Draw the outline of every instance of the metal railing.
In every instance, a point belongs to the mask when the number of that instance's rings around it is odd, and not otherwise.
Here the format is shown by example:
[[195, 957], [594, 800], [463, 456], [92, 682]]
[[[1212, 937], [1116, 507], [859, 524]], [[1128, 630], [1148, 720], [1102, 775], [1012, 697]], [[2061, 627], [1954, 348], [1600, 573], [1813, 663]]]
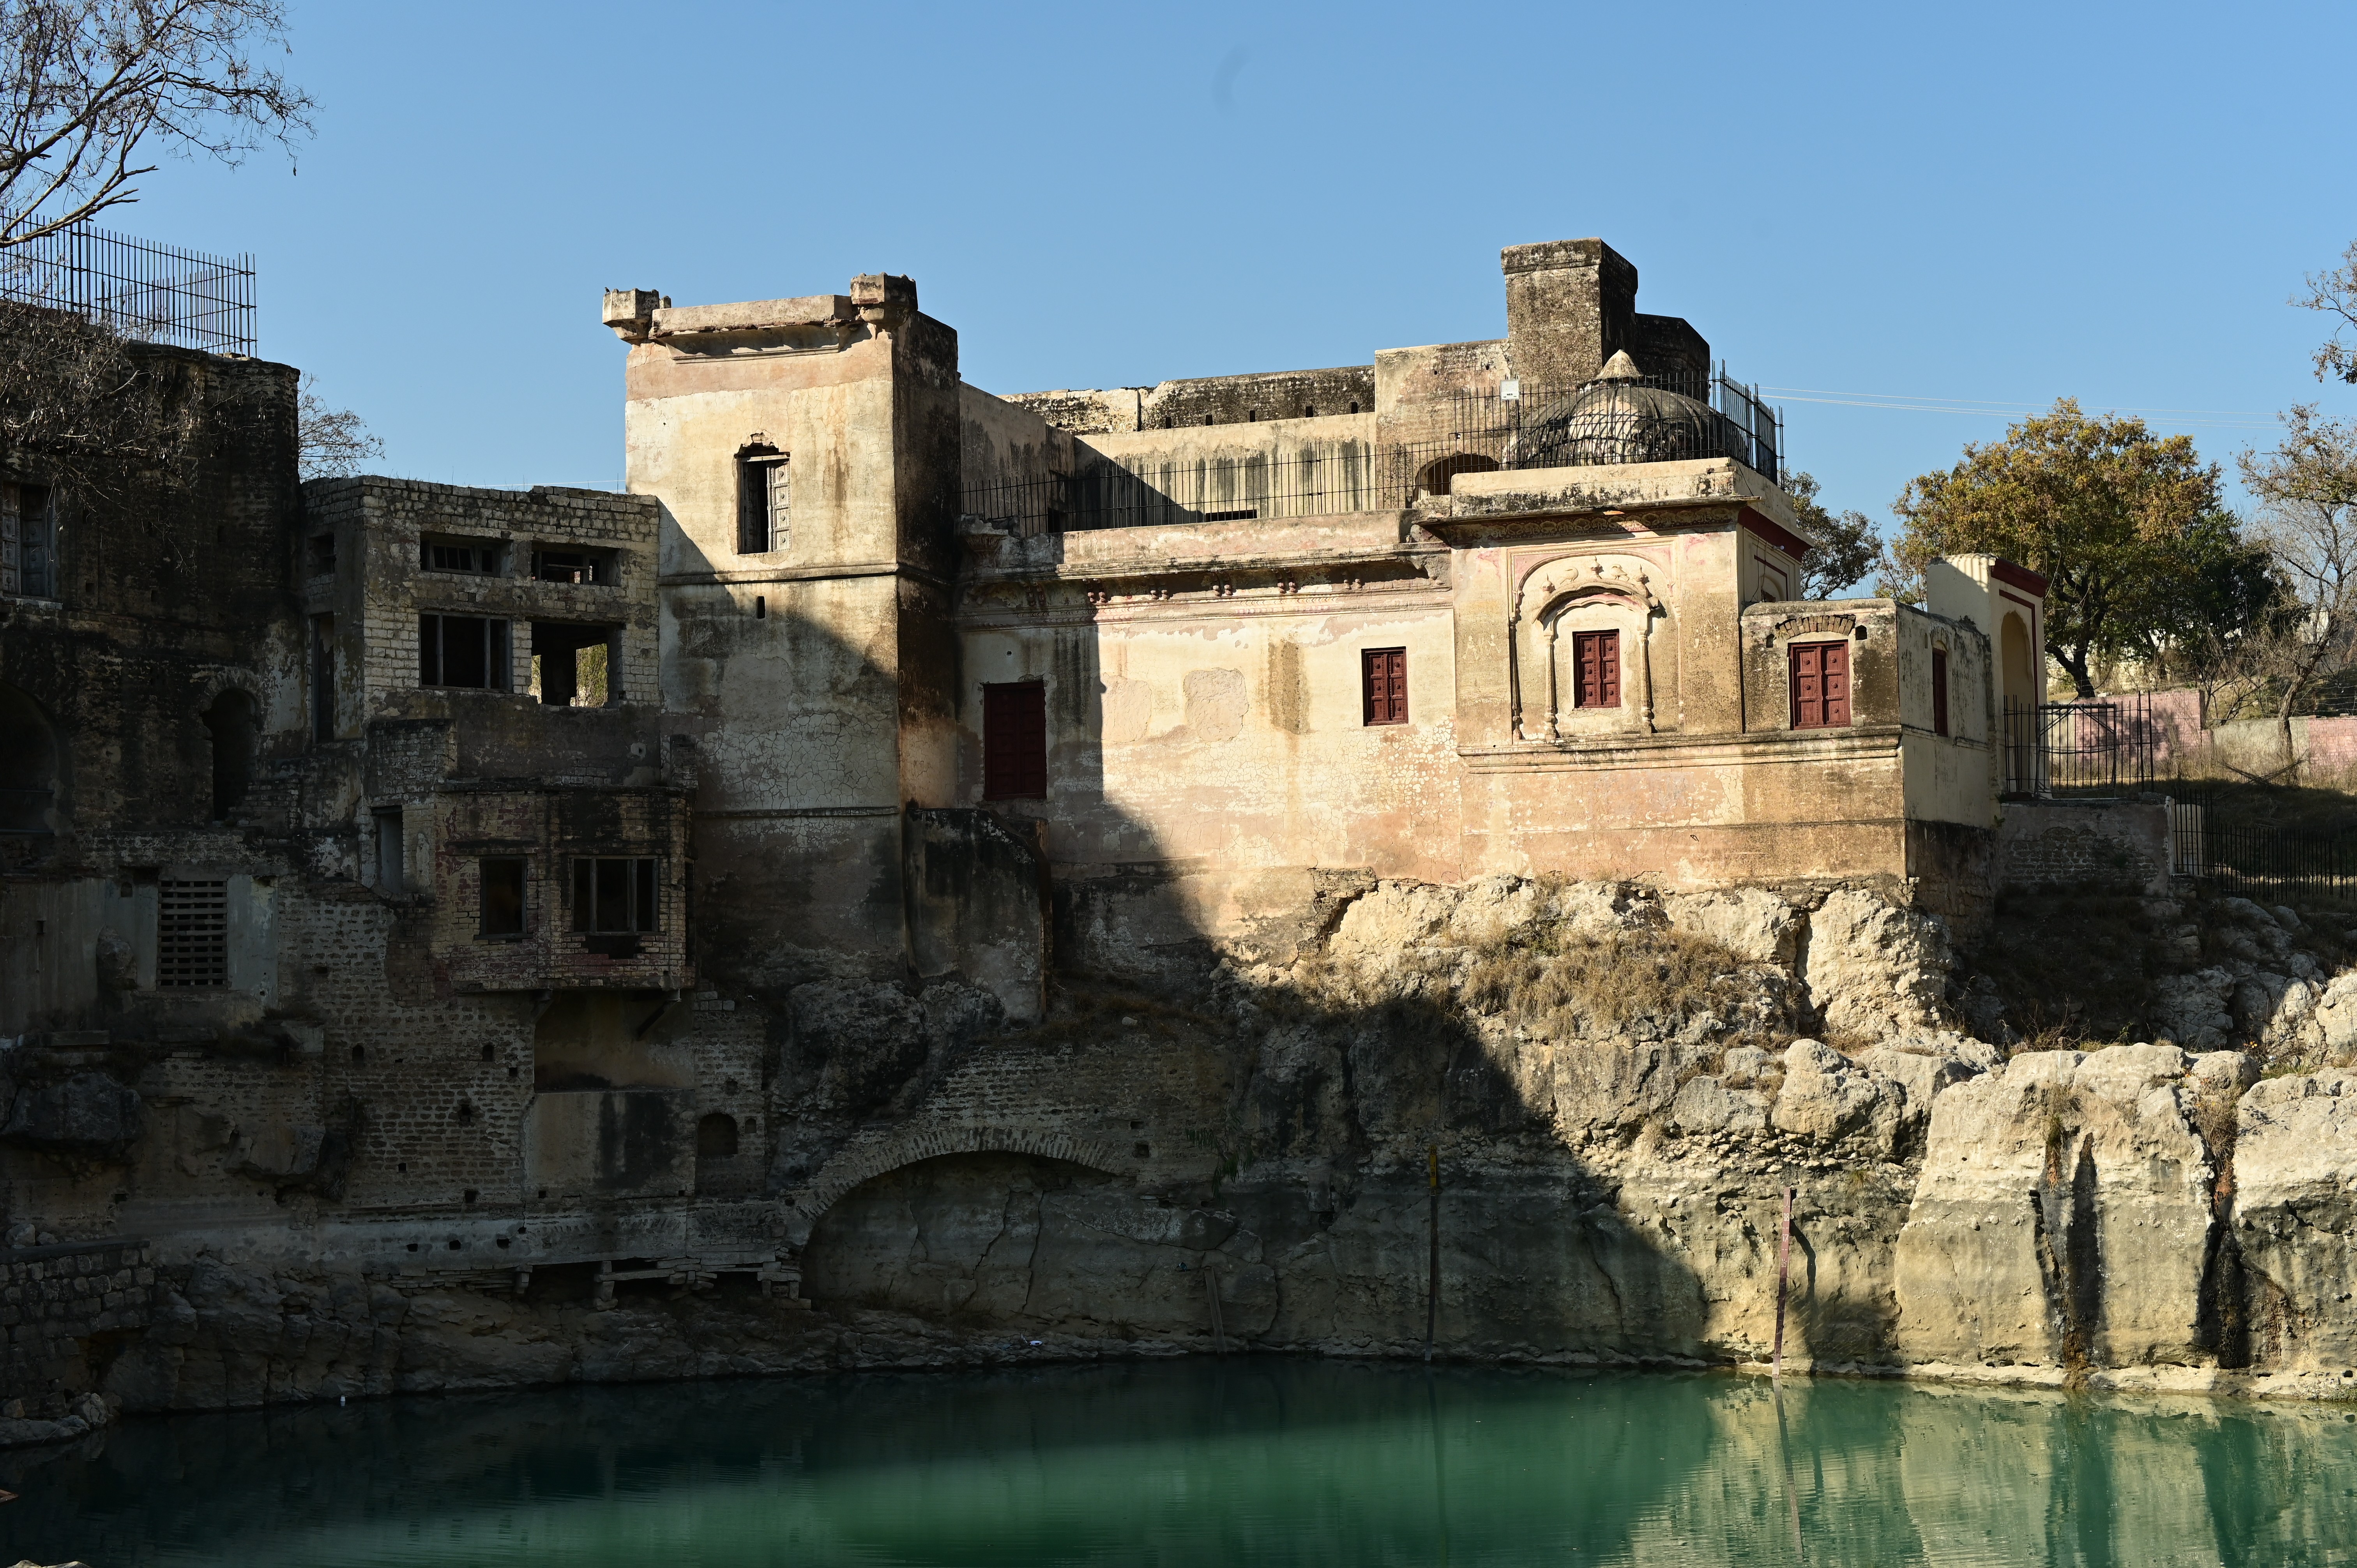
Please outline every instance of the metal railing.
[[2219, 828], [2211, 824], [2204, 803], [2179, 800], [2172, 811], [2172, 872], [2200, 880], [2212, 894], [2239, 896], [2267, 905], [2325, 897], [2345, 900], [2357, 896], [2357, 835], [2260, 826]]
[[[1720, 369], [1712, 372], [1592, 381], [1567, 388], [1520, 387], [1515, 394], [1460, 394], [1443, 405], [1448, 434], [1410, 442], [1341, 442], [1286, 456], [1095, 458], [1077, 472], [968, 489], [960, 510], [1020, 536], [1114, 527], [1277, 519], [1409, 507], [1420, 496], [1446, 495], [1458, 474], [1510, 468], [1553, 468], [1607, 462], [1732, 457], [1774, 481], [1781, 472], [1781, 419], [1751, 388], [1736, 382]], [[1690, 403], [1675, 406], [1631, 394], [1630, 389], [1674, 392]]]
[[2002, 714], [2003, 793], [2012, 799], [2031, 799], [2059, 795], [2110, 797], [2149, 791], [2154, 779], [2160, 738], [2146, 696], [2131, 695], [2104, 700], [2050, 703], [2005, 699]]
[[[1449, 439], [1426, 439], [1417, 445], [1490, 458], [1495, 467], [1512, 469], [1584, 466], [1598, 461], [1660, 461], [1726, 457], [1742, 462], [1772, 481], [1779, 478], [1783, 438], [1781, 417], [1753, 387], [1735, 381], [1721, 364], [1710, 372], [1679, 372], [1556, 386], [1514, 383], [1496, 393], [1459, 393], [1450, 400]], [[1668, 392], [1704, 407], [1708, 414], [1698, 422], [1652, 417], [1642, 406], [1617, 411], [1597, 404], [1637, 401], [1622, 395], [1624, 389]]]
[[251, 354], [256, 350], [254, 274], [251, 254], [225, 257], [156, 243], [81, 224], [0, 252], [0, 299], [79, 314], [130, 338], [215, 351]]

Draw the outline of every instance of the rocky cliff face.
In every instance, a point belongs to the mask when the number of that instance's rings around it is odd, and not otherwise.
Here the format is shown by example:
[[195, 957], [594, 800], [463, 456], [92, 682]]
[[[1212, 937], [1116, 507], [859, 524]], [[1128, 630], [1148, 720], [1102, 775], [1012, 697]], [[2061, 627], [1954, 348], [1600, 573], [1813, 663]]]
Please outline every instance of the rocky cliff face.
[[1438, 1216], [1438, 1353], [1534, 1360], [1759, 1363], [1774, 1340], [1782, 1192], [1794, 1189], [1785, 1354], [1796, 1366], [1986, 1380], [2228, 1390], [2324, 1397], [2357, 1392], [2356, 1228], [2357, 1074], [2335, 1067], [2357, 1043], [2357, 972], [2336, 977], [2340, 936], [2240, 902], [2175, 913], [2194, 929], [2181, 986], [2155, 999], [2184, 1036], [2083, 1051], [1991, 1042], [1954, 1025], [1979, 1006], [1989, 1034], [2011, 1034], [1935, 920], [1866, 888], [1660, 896], [1641, 887], [1500, 878], [1463, 887], [1382, 883], [1329, 900], [1286, 940], [1180, 977], [1162, 952], [1133, 972], [1068, 978], [1043, 1025], [965, 1028], [954, 1050], [909, 1047], [932, 997], [838, 987], [796, 1003], [807, 1016], [779, 1090], [868, 1105], [792, 1144], [800, 1184], [777, 1198], [781, 1230], [799, 1245], [807, 1300], [649, 1282], [602, 1304], [589, 1281], [552, 1270], [515, 1294], [320, 1264], [260, 1270], [212, 1254], [162, 1271], [145, 1327], [94, 1349], [87, 1375], [117, 1408], [193, 1409], [404, 1391], [1253, 1348], [1372, 1356], [1422, 1351], [1434, 1214]]

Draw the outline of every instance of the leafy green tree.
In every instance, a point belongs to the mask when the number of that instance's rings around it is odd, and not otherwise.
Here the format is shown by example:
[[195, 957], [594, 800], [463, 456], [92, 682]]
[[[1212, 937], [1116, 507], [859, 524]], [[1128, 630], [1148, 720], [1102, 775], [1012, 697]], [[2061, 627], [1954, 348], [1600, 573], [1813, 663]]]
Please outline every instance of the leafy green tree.
[[1781, 483], [1800, 522], [1821, 542], [1805, 557], [1801, 575], [1801, 597], [1807, 599], [1831, 598], [1862, 581], [1883, 562], [1883, 545], [1869, 519], [1854, 509], [1835, 514], [1819, 501], [1820, 483], [1809, 472], [1799, 472], [1786, 475]]
[[2219, 467], [2201, 462], [2189, 436], [2157, 436], [2138, 419], [2112, 415], [2089, 417], [2072, 399], [2061, 399], [2050, 411], [2012, 424], [2003, 440], [1966, 446], [1962, 460], [1949, 469], [1911, 479], [1893, 507], [1903, 527], [1892, 551], [1900, 581], [1919, 581], [1924, 565], [1939, 556], [1965, 553], [2000, 554], [2050, 578], [2045, 650], [2068, 674], [2083, 698], [2095, 695], [2093, 668], [2101, 658], [2144, 657], [2186, 640], [2202, 607], [2201, 580], [2237, 539], [2233, 518], [2222, 502]]

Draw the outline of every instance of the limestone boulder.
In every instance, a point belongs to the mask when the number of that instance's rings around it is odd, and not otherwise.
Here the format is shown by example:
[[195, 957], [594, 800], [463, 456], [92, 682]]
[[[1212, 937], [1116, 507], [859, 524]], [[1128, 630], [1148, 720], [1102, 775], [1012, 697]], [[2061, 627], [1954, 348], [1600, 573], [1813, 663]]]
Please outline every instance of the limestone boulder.
[[1906, 1030], [1936, 1026], [1948, 977], [1950, 949], [1945, 927], [1937, 918], [1904, 908], [1874, 892], [1846, 888], [1831, 894], [1809, 919], [1803, 976], [1812, 1003], [1828, 1033], [1837, 1038], [1871, 1040]]
[[2154, 1033], [2190, 1051], [2212, 1051], [2227, 1048], [2233, 1042], [2235, 1023], [2229, 1004], [2237, 983], [2231, 969], [2215, 967], [2188, 974], [2164, 977], [2155, 982], [2147, 1011]]
[[2324, 985], [2312, 1018], [2317, 1027], [2317, 1041], [2330, 1058], [2338, 1061], [2357, 1051], [2357, 969], [2335, 975]]
[[1877, 1079], [1869, 1071], [1821, 1042], [1801, 1039], [1784, 1052], [1784, 1079], [1769, 1116], [1776, 1129], [1829, 1144], [1855, 1135], [1864, 1137], [1881, 1155], [1889, 1154], [1903, 1106], [1903, 1093]]
[[1341, 963], [1381, 970], [1395, 964], [1401, 953], [1432, 945], [1448, 926], [1465, 895], [1462, 888], [1414, 882], [1385, 881], [1352, 902], [1344, 913], [1329, 942], [1329, 956]]
[[1724, 947], [1747, 962], [1786, 969], [1793, 967], [1804, 923], [1803, 916], [1784, 899], [1761, 888], [1738, 889], [1668, 896], [1662, 900], [1663, 912], [1671, 928], [1681, 935], [1702, 939]]
[[103, 1073], [82, 1072], [53, 1084], [18, 1089], [0, 1130], [0, 1140], [55, 1154], [107, 1160], [123, 1160], [143, 1133], [145, 1113], [139, 1094]]
[[1896, 1254], [1900, 1351], [1907, 1361], [1959, 1363], [2083, 1362], [2102, 1366], [2201, 1361], [2201, 1287], [2211, 1226], [2213, 1172], [2208, 1149], [2187, 1114], [2189, 1057], [2172, 1046], [2134, 1044], [2092, 1052], [2035, 1052], [1944, 1090], [1933, 1104], [1922, 1171]]
[[2357, 1074], [2332, 1071], [2259, 1080], [2242, 1096], [2237, 1111], [2233, 1160], [2235, 1236], [2247, 1278], [2254, 1349], [2289, 1369], [2347, 1368], [2357, 1359]]
[[1706, 1075], [1694, 1078], [1680, 1089], [1669, 1113], [1670, 1123], [1684, 1133], [1705, 1136], [1729, 1132], [1745, 1133], [1763, 1131], [1767, 1124], [1768, 1101], [1763, 1095], [1748, 1090], [1732, 1088], [1720, 1077]]

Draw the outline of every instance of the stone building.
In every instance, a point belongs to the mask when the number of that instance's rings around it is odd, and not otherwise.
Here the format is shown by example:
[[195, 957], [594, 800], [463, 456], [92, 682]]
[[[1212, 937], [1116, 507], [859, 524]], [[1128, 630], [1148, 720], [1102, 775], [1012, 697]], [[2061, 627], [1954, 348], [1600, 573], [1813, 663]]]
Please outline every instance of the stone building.
[[[1363, 366], [997, 397], [961, 381], [953, 329], [921, 314], [909, 279], [866, 275], [838, 295], [679, 307], [650, 291], [608, 292], [603, 318], [627, 343], [628, 493], [481, 490], [378, 478], [296, 482], [291, 367], [158, 349], [218, 438], [197, 484], [99, 501], [19, 474], [0, 488], [12, 555], [0, 587], [0, 1191], [14, 1248], [143, 1245], [159, 1268], [207, 1256], [518, 1291], [569, 1270], [610, 1302], [618, 1282], [748, 1279], [791, 1300], [811, 1227], [844, 1191], [901, 1165], [953, 1151], [1020, 1153], [1167, 1182], [1204, 1163], [1178, 1137], [1183, 1084], [950, 1071], [990, 1031], [1041, 1020], [1058, 969], [1184, 980], [1329, 928], [1340, 890], [1505, 875], [1635, 880], [1672, 892], [1760, 883], [1865, 886], [1967, 925], [1986, 910], [1997, 823], [1996, 706], [2039, 645], [2042, 583], [2001, 561], [1934, 567], [1929, 606], [1795, 597], [1809, 540], [1779, 486], [1781, 429], [1686, 321], [1636, 311], [1636, 269], [1592, 239], [1507, 250], [1503, 338], [1383, 350]], [[101, 1371], [36, 1373], [27, 1348], [8, 1375], [68, 1395]]]

